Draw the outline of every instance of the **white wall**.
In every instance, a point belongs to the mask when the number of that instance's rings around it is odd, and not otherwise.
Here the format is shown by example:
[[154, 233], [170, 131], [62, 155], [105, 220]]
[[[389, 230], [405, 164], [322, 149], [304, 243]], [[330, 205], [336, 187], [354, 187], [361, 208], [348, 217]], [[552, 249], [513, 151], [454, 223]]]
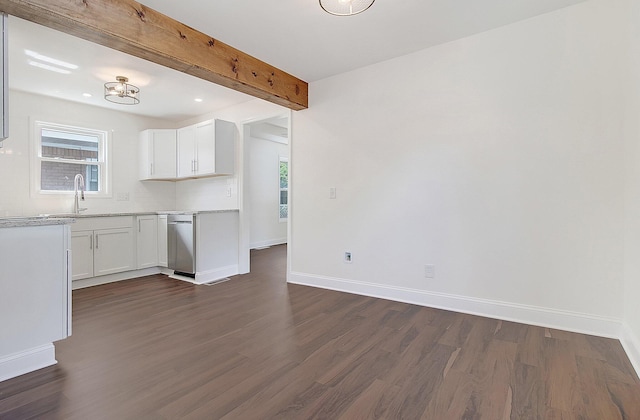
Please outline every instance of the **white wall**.
[[288, 144], [280, 143], [251, 136], [248, 140], [249, 168], [249, 175], [250, 215], [251, 220], [250, 227], [250, 248], [286, 243], [287, 239], [287, 223], [279, 221], [279, 157], [289, 158]]
[[[175, 209], [175, 184], [170, 182], [138, 182], [138, 132], [148, 128], [165, 128], [170, 127], [163, 121], [124, 113], [43, 96], [11, 90], [9, 114], [10, 135], [0, 152], [0, 217], [34, 215], [42, 213], [58, 213], [71, 212], [73, 208], [73, 195], [62, 197], [32, 197], [30, 193], [30, 141], [31, 121], [35, 118], [43, 121], [68, 124], [83, 127], [109, 130], [112, 134], [112, 148], [113, 196], [109, 198], [87, 198], [82, 206], [88, 208], [87, 213], [165, 210]], [[129, 201], [116, 201], [117, 193], [129, 193]]]
[[632, 7], [628, 15], [628, 22], [631, 29], [629, 36], [631, 41], [630, 46], [630, 63], [628, 67], [629, 79], [627, 102], [626, 122], [625, 126], [627, 139], [624, 156], [626, 173], [625, 180], [625, 240], [624, 273], [625, 280], [624, 291], [624, 318], [623, 343], [638, 372], [640, 372], [640, 307], [638, 303], [640, 299], [640, 121], [639, 117], [640, 113], [640, 28], [637, 23], [640, 19], [640, 4], [633, 2]]
[[[626, 51], [623, 1], [592, 0], [565, 9], [311, 84], [309, 109], [293, 113], [292, 174], [293, 201], [291, 281], [310, 284], [571, 329], [615, 336], [623, 315], [624, 155], [623, 133]], [[435, 280], [424, 278], [424, 264], [435, 264]], [[353, 252], [353, 264], [343, 263], [343, 251]], [[337, 187], [337, 199], [329, 200], [329, 187]]]

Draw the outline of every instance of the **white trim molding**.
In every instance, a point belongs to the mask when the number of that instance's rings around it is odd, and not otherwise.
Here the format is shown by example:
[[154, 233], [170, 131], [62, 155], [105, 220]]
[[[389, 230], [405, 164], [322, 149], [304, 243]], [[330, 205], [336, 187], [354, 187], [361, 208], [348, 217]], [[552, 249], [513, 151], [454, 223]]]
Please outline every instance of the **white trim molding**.
[[168, 277], [175, 279], [189, 282], [198, 285], [200, 285], [217, 281], [222, 280], [228, 277], [233, 276], [238, 274], [238, 265], [236, 264], [196, 273], [194, 278], [189, 277], [176, 274], [172, 272]]
[[95, 277], [91, 277], [86, 279], [76, 280], [72, 282], [72, 288], [73, 290], [100, 285], [121, 281], [128, 280], [150, 275], [164, 273], [162, 267], [151, 267], [149, 268], [141, 269]]
[[582, 313], [528, 305], [478, 298], [407, 288], [390, 286], [366, 282], [321, 276], [297, 272], [291, 272], [288, 277], [289, 283], [322, 288], [423, 306], [498, 319], [599, 336], [619, 339], [621, 330], [621, 319], [598, 316]]
[[0, 357], [0, 382], [6, 380], [40, 369], [57, 364], [55, 357], [55, 349], [54, 344], [50, 343], [45, 345], [33, 348], [17, 353]]
[[287, 239], [288, 238], [284, 237], [283, 238], [279, 238], [268, 240], [252, 243], [250, 245], [250, 249], [264, 248], [266, 247], [278, 245], [285, 244], [287, 243]]
[[640, 377], [640, 338], [634, 334], [630, 328], [627, 323], [623, 323], [622, 332], [621, 336], [620, 341], [631, 363], [636, 371], [636, 372]]

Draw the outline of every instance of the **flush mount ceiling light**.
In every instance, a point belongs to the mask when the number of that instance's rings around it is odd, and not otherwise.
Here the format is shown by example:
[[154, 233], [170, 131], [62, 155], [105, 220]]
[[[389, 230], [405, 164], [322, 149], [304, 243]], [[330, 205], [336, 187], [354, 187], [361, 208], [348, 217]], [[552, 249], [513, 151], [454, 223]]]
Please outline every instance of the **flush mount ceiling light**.
[[368, 9], [373, 4], [375, 0], [319, 0], [319, 3], [323, 10], [333, 15], [342, 16], [351, 16], [362, 12]]
[[140, 103], [139, 95], [140, 89], [134, 85], [128, 84], [128, 77], [118, 76], [116, 78], [117, 82], [108, 82], [103, 85], [105, 89], [104, 94], [105, 99], [111, 102], [127, 105], [134, 105]]

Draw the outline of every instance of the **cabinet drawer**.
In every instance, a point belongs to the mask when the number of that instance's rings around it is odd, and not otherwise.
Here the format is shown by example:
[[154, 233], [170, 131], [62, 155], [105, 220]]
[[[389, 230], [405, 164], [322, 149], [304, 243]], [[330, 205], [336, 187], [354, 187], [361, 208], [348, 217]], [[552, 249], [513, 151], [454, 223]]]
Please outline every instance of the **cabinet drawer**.
[[101, 217], [77, 218], [75, 223], [71, 225], [71, 232], [91, 230], [107, 229], [128, 228], [133, 227], [133, 216], [108, 216], [106, 217]]

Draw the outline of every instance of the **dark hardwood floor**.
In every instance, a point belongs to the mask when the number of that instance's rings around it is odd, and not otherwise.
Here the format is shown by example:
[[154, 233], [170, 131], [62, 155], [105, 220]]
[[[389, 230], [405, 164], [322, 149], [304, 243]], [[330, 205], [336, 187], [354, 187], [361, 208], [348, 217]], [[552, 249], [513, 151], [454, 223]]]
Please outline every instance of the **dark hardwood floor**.
[[0, 419], [365, 419], [640, 419], [640, 383], [618, 341], [525, 325], [284, 283], [285, 246], [252, 252], [252, 273], [212, 286], [195, 286], [159, 275], [74, 291], [73, 337], [56, 344], [59, 365], [0, 383]]

